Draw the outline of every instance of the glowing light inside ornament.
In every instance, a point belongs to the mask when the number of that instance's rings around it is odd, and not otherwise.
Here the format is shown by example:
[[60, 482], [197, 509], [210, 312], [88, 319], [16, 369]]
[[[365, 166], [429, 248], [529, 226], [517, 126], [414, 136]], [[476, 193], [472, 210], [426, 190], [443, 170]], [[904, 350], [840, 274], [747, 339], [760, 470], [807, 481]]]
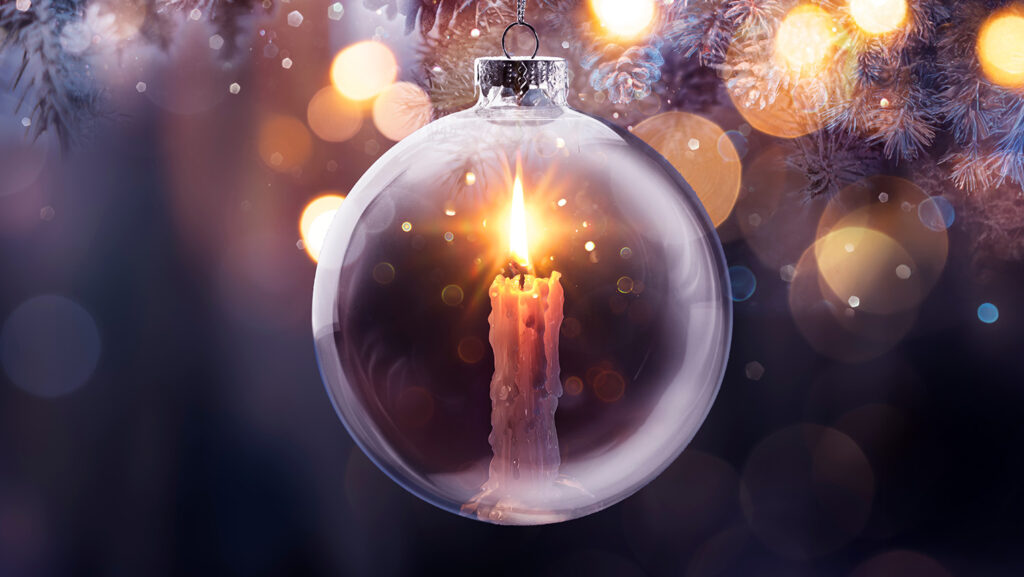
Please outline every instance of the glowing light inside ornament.
[[319, 197], [310, 202], [303, 211], [300, 219], [299, 228], [304, 247], [308, 255], [314, 262], [318, 262], [320, 253], [324, 245], [329, 227], [344, 198], [343, 196], [335, 194], [328, 194]]
[[496, 523], [516, 522], [517, 509], [523, 501], [556, 496], [561, 459], [554, 417], [562, 391], [558, 346], [563, 314], [564, 296], [558, 271], [552, 271], [549, 278], [536, 277], [529, 268], [526, 207], [521, 173], [517, 162], [509, 215], [509, 250], [512, 261], [506, 270], [497, 274], [488, 291], [491, 303], [489, 340], [494, 354], [494, 371], [490, 386], [492, 432], [489, 437], [493, 455], [488, 470], [488, 478], [474, 498], [463, 506], [464, 511]]
[[849, 0], [849, 7], [850, 13], [858, 27], [868, 34], [875, 35], [881, 35], [898, 29], [906, 22], [908, 8], [906, 0]]
[[655, 13], [655, 4], [653, 0], [590, 0], [591, 10], [602, 26], [610, 35], [622, 38], [633, 38], [639, 36], [647, 30], [654, 19]]
[[1008, 87], [1016, 87], [1024, 84], [1024, 11], [1018, 8], [1011, 9], [994, 14], [984, 23], [978, 36], [977, 53], [985, 76], [995, 84]]
[[791, 71], [798, 74], [814, 74], [823, 70], [838, 41], [837, 27], [830, 14], [818, 5], [802, 4], [789, 11], [784, 18], [775, 37], [775, 55]]
[[521, 177], [518, 167], [513, 187], [509, 223], [509, 235], [510, 257], [523, 267], [530, 267], [525, 201]]

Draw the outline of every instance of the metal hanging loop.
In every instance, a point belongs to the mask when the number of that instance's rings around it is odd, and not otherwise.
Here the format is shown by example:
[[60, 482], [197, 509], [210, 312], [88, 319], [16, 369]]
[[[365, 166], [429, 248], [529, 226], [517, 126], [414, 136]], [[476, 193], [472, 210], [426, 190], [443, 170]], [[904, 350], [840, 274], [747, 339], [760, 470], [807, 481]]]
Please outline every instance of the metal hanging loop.
[[535, 42], [535, 46], [530, 59], [535, 58], [539, 50], [539, 36], [535, 28], [531, 25], [525, 22], [525, 16], [526, 0], [517, 0], [517, 9], [516, 14], [517, 20], [506, 27], [502, 35], [501, 44], [504, 55], [508, 58], [513, 58], [512, 54], [508, 51], [506, 42], [508, 33], [515, 27], [520, 26], [527, 28], [532, 32]]
[[503, 34], [501, 43], [503, 52], [507, 59], [513, 57], [506, 46], [506, 41], [508, 33], [515, 27], [520, 26], [527, 28], [532, 32], [535, 40], [535, 46], [531, 56], [530, 57], [531, 59], [535, 58], [539, 50], [539, 36], [535, 28], [530, 24], [523, 22], [514, 22], [506, 28]]

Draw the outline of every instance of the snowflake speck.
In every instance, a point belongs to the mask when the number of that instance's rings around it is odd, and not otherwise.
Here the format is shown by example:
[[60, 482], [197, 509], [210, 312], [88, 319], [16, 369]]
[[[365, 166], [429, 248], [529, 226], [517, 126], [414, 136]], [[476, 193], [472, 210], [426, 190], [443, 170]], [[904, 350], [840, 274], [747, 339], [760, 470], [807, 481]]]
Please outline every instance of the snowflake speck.
[[287, 19], [288, 25], [292, 27], [298, 27], [302, 24], [303, 20], [303, 15], [298, 10], [294, 10], [288, 14]]
[[339, 2], [335, 2], [328, 6], [327, 14], [329, 19], [333, 21], [337, 21], [341, 19], [344, 13], [344, 9], [343, 5]]

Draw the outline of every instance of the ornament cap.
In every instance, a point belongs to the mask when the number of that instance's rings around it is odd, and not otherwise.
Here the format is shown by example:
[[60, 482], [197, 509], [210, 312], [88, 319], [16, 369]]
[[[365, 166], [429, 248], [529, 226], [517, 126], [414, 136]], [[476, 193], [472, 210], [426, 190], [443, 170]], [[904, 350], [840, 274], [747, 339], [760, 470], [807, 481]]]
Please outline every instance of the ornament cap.
[[477, 59], [475, 64], [476, 82], [480, 106], [563, 106], [567, 104], [568, 82], [568, 66], [565, 59], [552, 57], [514, 58], [491, 57]]

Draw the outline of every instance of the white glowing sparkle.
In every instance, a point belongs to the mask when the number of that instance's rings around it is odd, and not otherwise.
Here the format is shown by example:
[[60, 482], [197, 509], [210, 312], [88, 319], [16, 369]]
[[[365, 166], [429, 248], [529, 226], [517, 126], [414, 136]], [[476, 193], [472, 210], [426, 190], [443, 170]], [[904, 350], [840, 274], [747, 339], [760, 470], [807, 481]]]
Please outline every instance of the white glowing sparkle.
[[288, 14], [287, 18], [287, 22], [289, 26], [297, 28], [302, 24], [303, 20], [303, 15], [298, 10], [294, 10]]
[[327, 13], [329, 19], [333, 21], [337, 21], [341, 19], [344, 14], [344, 6], [339, 2], [334, 2], [328, 6]]

